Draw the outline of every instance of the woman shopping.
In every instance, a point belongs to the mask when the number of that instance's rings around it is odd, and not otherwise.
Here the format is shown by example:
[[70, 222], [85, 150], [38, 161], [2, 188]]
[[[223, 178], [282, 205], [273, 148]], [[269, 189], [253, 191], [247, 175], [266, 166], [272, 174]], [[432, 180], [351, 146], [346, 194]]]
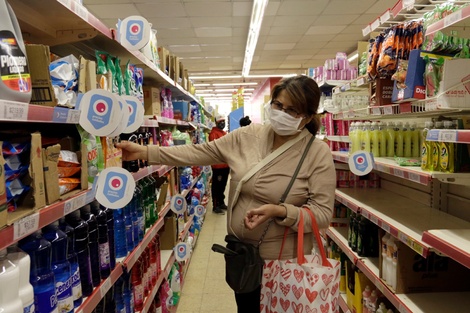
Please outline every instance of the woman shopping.
[[[228, 233], [235, 236], [242, 242], [256, 245], [261, 241], [258, 252], [263, 260], [278, 259], [286, 227], [287, 233], [283, 247], [281, 259], [291, 259], [296, 257], [297, 247], [297, 232], [301, 211], [304, 207], [312, 212], [320, 229], [327, 228], [332, 217], [336, 179], [334, 164], [329, 148], [323, 141], [313, 139], [320, 126], [317, 114], [321, 92], [315, 81], [306, 76], [300, 75], [284, 79], [274, 86], [271, 93], [271, 101], [267, 108], [270, 123], [265, 125], [251, 124], [214, 141], [202, 144], [167, 147], [151, 146], [142, 146], [128, 142], [122, 142], [116, 145], [123, 150], [123, 160], [148, 159], [150, 164], [161, 164], [178, 166], [189, 165], [205, 165], [227, 163], [231, 169], [231, 174], [227, 226]], [[243, 313], [260, 312], [260, 287], [248, 293], [235, 293], [238, 311]], [[306, 213], [302, 220], [305, 227], [304, 250], [311, 251], [314, 240], [311, 234], [311, 217]], [[248, 178], [244, 176], [261, 162], [265, 163], [262, 167]], [[284, 201], [279, 201], [291, 181], [292, 177], [296, 177]], [[293, 174], [301, 163], [297, 176]], [[266, 162], [269, 157], [275, 153], [275, 157]], [[305, 160], [301, 161], [305, 151]]]

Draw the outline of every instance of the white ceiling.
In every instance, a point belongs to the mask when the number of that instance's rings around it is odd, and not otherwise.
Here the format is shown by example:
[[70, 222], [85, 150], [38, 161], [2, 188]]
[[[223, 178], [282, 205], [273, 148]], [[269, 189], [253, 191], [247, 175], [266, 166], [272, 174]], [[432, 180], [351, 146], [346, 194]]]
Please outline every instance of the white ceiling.
[[[253, 1], [244, 0], [84, 0], [84, 4], [90, 12], [99, 18], [110, 27], [115, 27], [117, 19], [133, 15], [140, 15], [146, 18], [157, 31], [158, 46], [163, 46], [179, 57], [191, 76], [198, 75], [241, 75]], [[269, 74], [305, 73], [308, 68], [322, 65], [327, 58], [334, 58], [337, 51], [349, 53], [356, 51], [358, 41], [369, 39], [362, 36], [362, 29], [389, 8], [393, 6], [398, 0], [270, 0], [267, 7], [251, 68], [250, 75]], [[207, 80], [193, 83], [208, 82]]]

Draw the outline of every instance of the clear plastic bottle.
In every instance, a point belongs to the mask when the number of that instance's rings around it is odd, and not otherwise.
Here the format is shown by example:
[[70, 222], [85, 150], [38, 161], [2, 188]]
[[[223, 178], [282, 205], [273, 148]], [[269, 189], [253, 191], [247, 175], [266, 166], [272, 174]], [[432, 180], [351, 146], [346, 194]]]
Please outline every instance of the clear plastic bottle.
[[[452, 173], [455, 172], [455, 143], [449, 142], [440, 142], [440, 153], [439, 162], [440, 166], [439, 167], [442, 172]], [[444, 129], [453, 129], [453, 122], [451, 121], [444, 121]]]
[[387, 313], [387, 309], [384, 303], [382, 302], [381, 302], [378, 309], [377, 309], [376, 313]]
[[130, 203], [125, 206], [124, 205], [123, 212], [124, 220], [126, 235], [126, 245], [128, 253], [130, 253], [134, 248], [135, 247], [133, 227], [131, 212], [131, 205]]
[[[29, 283], [31, 262], [30, 257], [27, 253], [23, 251], [15, 245], [8, 247], [8, 253], [7, 257], [14, 265], [18, 267], [19, 271], [19, 290], [18, 295], [21, 300], [23, 307], [23, 313], [34, 313], [34, 293], [33, 286]], [[4, 303], [1, 299], [0, 303]]]
[[[432, 156], [432, 171], [441, 171], [440, 164], [440, 154], [441, 156], [440, 149], [440, 142], [436, 141], [432, 141], [434, 142], [431, 142]], [[436, 121], [434, 125], [435, 125], [434, 129], [442, 129], [443, 127], [443, 122], [441, 121]]]
[[399, 157], [403, 157], [404, 155], [404, 136], [402, 122], [397, 122], [395, 125], [395, 156]]
[[110, 267], [112, 271], [115, 268], [116, 262], [115, 242], [114, 237], [114, 214], [112, 209], [103, 207], [104, 206], [100, 206], [102, 210], [106, 213], [107, 219], [108, 241], [109, 245], [110, 257]]
[[88, 241], [90, 256], [91, 269], [93, 286], [95, 287], [99, 286], [101, 282], [100, 267], [100, 259], [98, 237], [98, 225], [96, 220], [96, 216], [91, 212], [91, 207], [89, 204], [80, 208], [80, 214], [82, 219], [87, 223], [88, 227]]
[[386, 130], [387, 138], [386, 136], [387, 148], [387, 157], [394, 157], [395, 155], [395, 125], [393, 122], [389, 122]]
[[114, 236], [115, 246], [116, 258], [121, 258], [127, 256], [126, 235], [125, 224], [123, 214], [123, 210], [121, 209], [115, 209], [114, 211], [113, 209], [114, 217]]
[[57, 303], [57, 299], [54, 274], [51, 268], [51, 246], [50, 242], [43, 238], [40, 231], [36, 231], [35, 233], [23, 239], [19, 243], [19, 247], [30, 255], [31, 260], [30, 281], [34, 289], [35, 301], [35, 312], [40, 313], [58, 313]]
[[71, 266], [67, 259], [68, 241], [67, 235], [59, 229], [59, 222], [57, 221], [42, 229], [44, 238], [50, 242], [52, 254], [51, 260], [52, 270], [54, 273], [57, 298], [57, 305], [59, 313], [66, 313], [73, 312], [74, 307], [72, 287], [72, 279]]
[[382, 123], [378, 122], [378, 131], [379, 151], [379, 156], [382, 157], [386, 157], [387, 155], [387, 138], [386, 127]]
[[417, 127], [416, 122], [412, 122], [410, 126], [411, 136], [411, 146], [412, 154], [411, 154], [413, 158], [419, 158], [421, 155], [420, 147], [421, 149], [420, 140], [420, 133], [418, 128]]
[[411, 158], [412, 156], [412, 131], [408, 122], [405, 122], [403, 129], [403, 139], [404, 145], [403, 156], [407, 158]]
[[361, 140], [361, 150], [368, 152], [371, 152], [371, 134], [370, 127], [371, 125], [369, 121], [365, 121], [363, 124]]
[[432, 144], [430, 141], [426, 140], [427, 136], [429, 130], [433, 128], [433, 122], [431, 121], [426, 121], [425, 124], [422, 135], [421, 154], [421, 168], [428, 171], [432, 170]]
[[371, 136], [371, 151], [375, 159], [376, 158], [380, 156], [380, 150], [379, 135], [379, 131], [377, 122], [373, 122], [372, 121], [370, 130]]
[[7, 249], [0, 250], [0, 312], [5, 313], [23, 313], [23, 304], [19, 295], [20, 283], [20, 271], [19, 267], [15, 265], [12, 261], [7, 258], [7, 251]]
[[101, 209], [99, 204], [96, 200], [91, 203], [91, 212], [95, 215], [97, 223], [98, 229], [99, 260], [100, 271], [100, 275], [102, 279], [109, 277], [111, 270], [110, 260], [111, 256], [109, 243], [108, 238], [108, 234], [107, 215], [105, 211]]

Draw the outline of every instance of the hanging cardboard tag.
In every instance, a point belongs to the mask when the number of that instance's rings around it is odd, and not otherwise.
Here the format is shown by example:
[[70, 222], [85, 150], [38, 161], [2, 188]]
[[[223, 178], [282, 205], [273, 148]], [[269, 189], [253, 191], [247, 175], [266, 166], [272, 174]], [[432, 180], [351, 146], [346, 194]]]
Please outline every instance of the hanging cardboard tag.
[[97, 178], [96, 185], [96, 200], [105, 207], [113, 209], [117, 209], [122, 208], [128, 204], [132, 200], [135, 187], [135, 181], [130, 172], [122, 168], [115, 167], [104, 169]]
[[137, 131], [139, 127], [143, 124], [144, 120], [144, 108], [143, 104], [139, 101], [137, 97], [125, 95], [126, 96], [121, 96], [127, 104], [127, 108], [129, 112], [129, 118], [126, 126], [123, 132], [127, 134]]
[[356, 175], [361, 176], [365, 175], [371, 172], [374, 166], [374, 161], [371, 153], [364, 151], [357, 151], [352, 154], [349, 158], [348, 164], [351, 172]]

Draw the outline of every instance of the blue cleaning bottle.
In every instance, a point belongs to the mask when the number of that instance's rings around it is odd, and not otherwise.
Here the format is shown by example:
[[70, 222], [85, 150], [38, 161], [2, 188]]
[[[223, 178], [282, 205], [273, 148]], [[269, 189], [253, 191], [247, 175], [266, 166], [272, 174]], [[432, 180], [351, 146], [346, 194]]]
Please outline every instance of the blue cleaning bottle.
[[59, 229], [59, 222], [57, 221], [41, 229], [43, 232], [43, 237], [51, 243], [52, 259], [51, 257], [52, 270], [54, 273], [57, 298], [57, 305], [59, 313], [66, 313], [73, 312], [74, 308], [72, 288], [72, 280], [71, 267], [69, 261], [67, 260], [68, 242], [67, 235]]
[[54, 273], [51, 268], [51, 243], [43, 238], [40, 231], [36, 231], [35, 233], [23, 239], [19, 243], [19, 247], [24, 251], [30, 255], [31, 261], [30, 282], [32, 285], [34, 290], [35, 308], [35, 313], [58, 313]]
[[124, 281], [122, 275], [116, 282], [114, 285], [114, 299], [116, 307], [116, 313], [125, 313], [125, 308], [123, 296], [123, 285]]
[[133, 313], [134, 311], [134, 304], [133, 289], [130, 281], [132, 276], [127, 273], [124, 273], [122, 277], [123, 279], [123, 284], [122, 288], [124, 304], [126, 313]]
[[141, 240], [139, 238], [139, 220], [136, 206], [137, 202], [137, 199], [132, 199], [130, 203], [129, 204], [131, 212], [132, 229], [134, 242], [134, 248], [139, 244]]
[[103, 279], [109, 277], [111, 271], [110, 262], [110, 252], [108, 239], [107, 216], [105, 212], [101, 210], [99, 203], [96, 200], [91, 203], [91, 211], [96, 217], [97, 222], [98, 226], [98, 234], [99, 254], [100, 274]]
[[134, 191], [133, 200], [133, 202], [135, 198], [135, 203], [138, 220], [138, 242], [142, 241], [145, 233], [145, 220], [143, 196], [141, 187], [136, 184], [136, 187]]
[[88, 227], [88, 232], [90, 257], [92, 277], [93, 286], [95, 287], [99, 286], [101, 282], [100, 267], [99, 254], [98, 231], [98, 225], [96, 220], [96, 216], [91, 212], [91, 205], [84, 205], [80, 210], [80, 214], [82, 219], [87, 223]]
[[126, 256], [127, 254], [126, 239], [126, 234], [125, 223], [122, 209], [115, 209], [113, 210], [114, 218], [114, 236], [115, 244], [116, 258], [121, 258]]
[[83, 296], [86, 297], [92, 293], [93, 289], [91, 269], [90, 256], [88, 242], [88, 227], [87, 223], [80, 218], [80, 214], [79, 209], [65, 216], [65, 221], [74, 228], [74, 232], [75, 240], [74, 245], [75, 251], [77, 255], [80, 275], [80, 278]]
[[131, 210], [129, 203], [128, 205], [124, 206], [123, 210], [124, 220], [126, 235], [126, 242], [127, 252], [130, 253], [134, 249], [135, 243], [134, 245], [133, 228]]
[[114, 210], [100, 206], [101, 210], [102, 210], [106, 213], [107, 219], [108, 239], [110, 255], [110, 264], [111, 270], [115, 268], [116, 262], [115, 242], [114, 237], [114, 218], [113, 211]]
[[75, 238], [74, 231], [73, 227], [69, 225], [65, 222], [65, 218], [61, 218], [59, 221], [59, 227], [67, 236], [68, 241], [67, 258], [71, 266], [72, 282], [72, 293], [74, 305], [74, 308], [78, 308], [82, 302], [82, 291], [80, 277], [80, 272], [77, 255], [75, 251]]

